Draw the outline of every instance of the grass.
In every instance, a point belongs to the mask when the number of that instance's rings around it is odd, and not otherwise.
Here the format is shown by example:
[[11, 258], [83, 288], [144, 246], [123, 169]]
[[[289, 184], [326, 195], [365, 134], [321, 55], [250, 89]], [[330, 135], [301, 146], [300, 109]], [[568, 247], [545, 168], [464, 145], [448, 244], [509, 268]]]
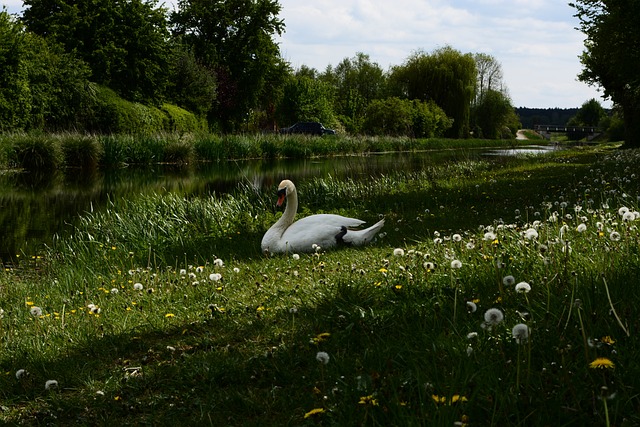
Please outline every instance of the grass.
[[528, 144], [526, 141], [508, 140], [480, 140], [418, 139], [387, 137], [315, 137], [300, 135], [281, 136], [276, 134], [254, 135], [183, 134], [175, 133], [130, 135], [126, 134], [104, 135], [20, 133], [0, 135], [0, 169], [19, 168], [30, 170], [61, 170], [83, 166], [91, 168], [112, 168], [127, 165], [148, 165], [162, 163], [185, 164], [195, 162], [208, 162], [221, 160], [259, 158], [269, 159], [282, 158], [307, 158], [317, 156], [343, 155], [395, 151], [414, 151], [457, 148], [505, 147]]
[[[279, 214], [272, 211], [273, 195], [244, 188], [233, 196], [187, 199], [165, 194], [114, 202], [107, 211], [84, 216], [73, 235], [60, 238], [50, 250], [0, 275], [0, 349], [0, 419], [7, 424], [115, 425], [495, 425], [634, 425], [639, 423], [638, 311], [640, 270], [638, 220], [620, 208], [638, 211], [638, 151], [583, 148], [541, 157], [525, 157], [505, 165], [468, 161], [371, 179], [366, 185], [329, 178], [297, 183], [304, 213], [333, 212], [356, 216], [372, 222], [381, 214], [387, 218], [383, 236], [371, 247], [266, 258], [259, 253], [260, 236]], [[523, 323], [530, 332], [528, 339], [514, 340], [512, 328]], [[487, 325], [485, 312], [498, 308], [505, 320]], [[531, 285], [528, 293], [515, 292], [520, 281]], [[46, 380], [57, 380], [57, 387], [45, 390]]]

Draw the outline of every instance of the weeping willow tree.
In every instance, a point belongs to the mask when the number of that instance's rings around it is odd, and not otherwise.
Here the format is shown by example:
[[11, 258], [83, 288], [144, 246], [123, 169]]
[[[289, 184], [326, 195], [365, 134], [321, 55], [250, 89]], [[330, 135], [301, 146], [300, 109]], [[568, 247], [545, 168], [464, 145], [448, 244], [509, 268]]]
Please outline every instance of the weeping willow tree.
[[476, 63], [472, 54], [464, 54], [448, 46], [436, 50], [430, 54], [420, 51], [416, 52], [409, 57], [404, 64], [393, 68], [390, 77], [390, 89], [395, 96], [434, 102], [443, 109], [447, 116], [453, 119], [453, 125], [447, 132], [446, 136], [454, 138], [465, 138], [469, 136], [469, 125], [471, 104], [474, 98], [476, 79]]

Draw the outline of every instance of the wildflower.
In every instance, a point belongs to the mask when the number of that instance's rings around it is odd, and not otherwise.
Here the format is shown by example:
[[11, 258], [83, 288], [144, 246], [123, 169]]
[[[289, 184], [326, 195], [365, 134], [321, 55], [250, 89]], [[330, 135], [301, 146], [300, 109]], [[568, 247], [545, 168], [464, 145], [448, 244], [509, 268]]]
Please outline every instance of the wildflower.
[[375, 399], [374, 395], [367, 395], [369, 396], [364, 396], [360, 397], [358, 404], [364, 405], [377, 406], [378, 406], [378, 402], [377, 399]]
[[222, 276], [220, 273], [213, 273], [209, 275], [209, 279], [212, 281], [216, 282], [220, 280], [221, 280]]
[[485, 233], [484, 234], [483, 240], [488, 241], [493, 241], [497, 239], [497, 238], [496, 234], [490, 231]]
[[608, 345], [612, 345], [615, 344], [615, 340], [614, 340], [609, 336], [605, 336], [601, 338], [601, 342]]
[[30, 309], [30, 314], [35, 317], [39, 317], [42, 316], [42, 310], [40, 307], [36, 306], [32, 306]]
[[430, 262], [425, 262], [423, 265], [423, 266], [427, 271], [431, 271], [435, 269], [436, 267], [436, 265], [434, 263]]
[[477, 308], [477, 305], [472, 301], [467, 301], [466, 303], [467, 309], [469, 313], [473, 313], [476, 312]]
[[329, 363], [329, 361], [330, 357], [329, 357], [328, 353], [324, 352], [321, 351], [316, 354], [316, 360], [322, 364], [325, 365]]
[[460, 242], [462, 240], [462, 236], [459, 234], [453, 234], [452, 236], [452, 240], [455, 242]]
[[453, 260], [452, 262], [451, 260], [451, 268], [454, 269], [459, 269], [463, 266], [462, 265], [461, 261], [457, 260]]
[[526, 325], [521, 323], [516, 325], [512, 328], [512, 335], [515, 340], [519, 344], [526, 342], [529, 336], [529, 327]]
[[219, 267], [223, 267], [224, 265], [224, 263], [222, 259], [216, 258], [213, 263], [215, 267], [216, 266]]
[[487, 310], [484, 315], [485, 323], [490, 326], [497, 325], [503, 321], [504, 317], [503, 312], [496, 308], [492, 308], [488, 310]]
[[100, 314], [101, 310], [99, 307], [94, 304], [90, 304], [86, 307], [88, 308], [90, 313], [93, 314]]
[[292, 258], [295, 260], [299, 260], [300, 257], [299, 254], [296, 253], [292, 255]]
[[636, 218], [635, 212], [629, 211], [624, 214], [622, 219], [627, 222], [632, 221], [634, 221]]
[[527, 240], [537, 239], [538, 237], [538, 232], [534, 228], [530, 228], [525, 231], [524, 236]]
[[58, 381], [54, 380], [49, 380], [45, 382], [45, 390], [50, 390], [58, 388]]
[[166, 314], [165, 315], [166, 318], [171, 318], [175, 317], [175, 314], [171, 313], [168, 313]]
[[527, 293], [531, 290], [531, 286], [526, 282], [522, 281], [524, 282], [519, 282], [515, 287], [515, 291], [521, 293]]
[[514, 276], [510, 275], [508, 275], [503, 278], [503, 284], [506, 286], [511, 286], [515, 283], [515, 279]]
[[20, 369], [16, 371], [15, 376], [18, 381], [27, 375], [27, 371], [24, 369]]
[[619, 233], [616, 231], [612, 231], [610, 234], [610, 240], [615, 242], [620, 241], [621, 238], [620, 233]]
[[613, 362], [609, 359], [604, 357], [599, 357], [592, 361], [589, 365], [589, 367], [593, 369], [613, 369], [615, 366]]
[[475, 244], [473, 242], [469, 242], [466, 244], [466, 248], [469, 250], [473, 250], [475, 248]]
[[111, 294], [117, 294], [119, 293], [119, 289], [115, 288], [112, 288], [110, 291]]
[[310, 412], [305, 413], [304, 418], [305, 419], [318, 415], [322, 414], [326, 411], [325, 410], [324, 408], [315, 408], [309, 411]]
[[623, 216], [630, 211], [629, 208], [623, 206], [618, 209], [618, 214], [621, 216]]
[[138, 282], [133, 285], [134, 290], [140, 291], [143, 290], [143, 286], [142, 284]]
[[583, 233], [587, 228], [586, 224], [582, 223], [578, 225], [576, 230], [580, 233]]
[[187, 270], [185, 269], [180, 269], [179, 273], [182, 277], [183, 276], [187, 274]]
[[405, 251], [401, 248], [396, 248], [395, 250], [394, 248], [393, 255], [396, 256], [400, 256], [400, 257], [405, 255]]
[[233, 269], [234, 273], [239, 273], [240, 271], [241, 270], [237, 267], [236, 267], [234, 268]]

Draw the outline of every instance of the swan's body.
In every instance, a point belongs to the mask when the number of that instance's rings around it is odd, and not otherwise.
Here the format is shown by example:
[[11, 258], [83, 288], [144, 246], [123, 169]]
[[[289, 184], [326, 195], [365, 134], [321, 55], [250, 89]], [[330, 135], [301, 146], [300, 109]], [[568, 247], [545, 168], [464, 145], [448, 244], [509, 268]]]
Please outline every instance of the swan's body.
[[299, 252], [308, 252], [313, 251], [316, 245], [324, 249], [342, 245], [362, 245], [372, 241], [384, 224], [384, 219], [366, 229], [360, 230], [352, 230], [366, 223], [361, 220], [333, 214], [319, 214], [306, 217], [294, 222], [298, 206], [297, 190], [290, 180], [283, 180], [278, 187], [278, 199], [277, 206], [281, 206], [286, 197], [286, 207], [282, 216], [265, 234], [262, 240], [261, 247], [263, 252], [270, 253]]

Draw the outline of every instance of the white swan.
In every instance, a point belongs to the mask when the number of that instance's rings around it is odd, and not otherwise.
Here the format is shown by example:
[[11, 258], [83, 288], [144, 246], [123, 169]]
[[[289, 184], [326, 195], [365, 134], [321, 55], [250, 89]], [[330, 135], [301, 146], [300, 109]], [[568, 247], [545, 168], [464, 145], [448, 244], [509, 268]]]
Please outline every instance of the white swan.
[[281, 206], [286, 198], [287, 202], [285, 210], [281, 217], [265, 234], [261, 243], [262, 253], [307, 252], [313, 251], [316, 245], [324, 249], [342, 245], [362, 245], [372, 241], [384, 224], [384, 219], [379, 221], [371, 227], [361, 230], [352, 230], [366, 223], [361, 220], [333, 214], [318, 214], [309, 216], [294, 222], [298, 206], [298, 199], [295, 185], [289, 180], [283, 180], [278, 187], [278, 197], [277, 206]]

